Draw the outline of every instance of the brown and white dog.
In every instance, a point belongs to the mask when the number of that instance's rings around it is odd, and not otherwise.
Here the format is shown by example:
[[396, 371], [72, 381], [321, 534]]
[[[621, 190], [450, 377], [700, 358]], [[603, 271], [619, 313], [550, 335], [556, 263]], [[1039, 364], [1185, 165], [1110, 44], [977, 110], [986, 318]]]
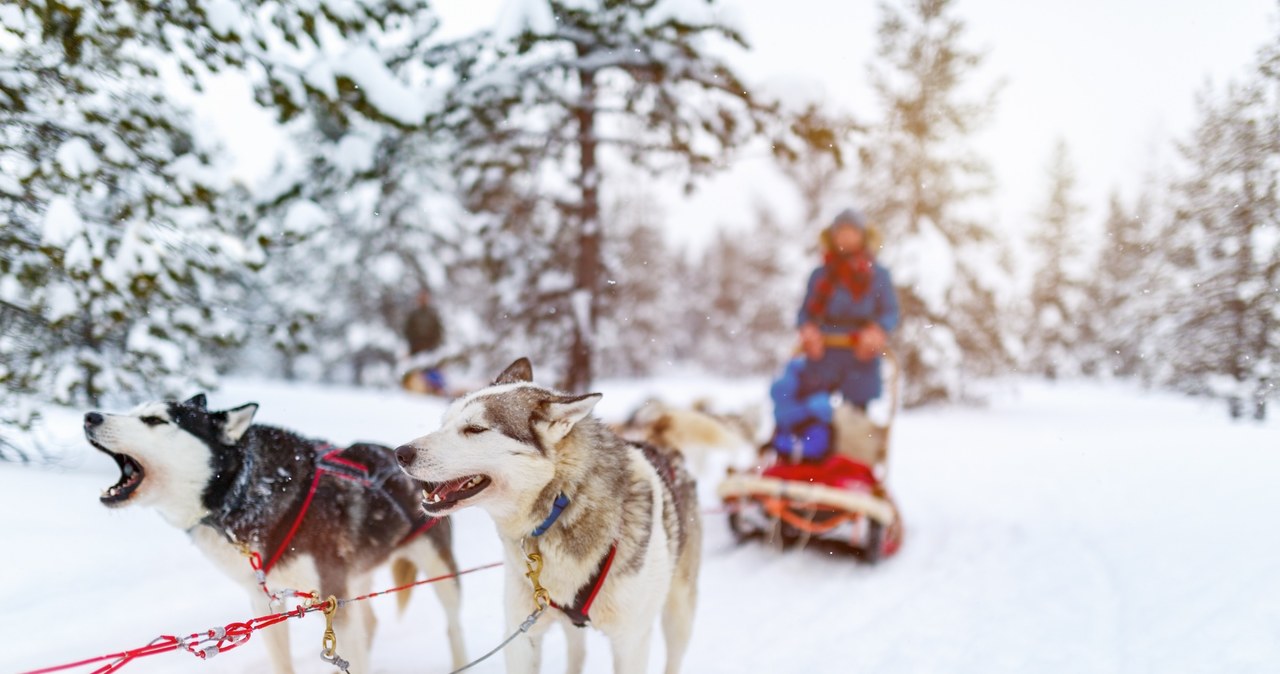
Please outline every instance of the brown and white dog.
[[472, 505], [485, 509], [495, 521], [505, 551], [507, 627], [514, 632], [534, 607], [531, 581], [526, 576], [526, 553], [537, 552], [543, 558], [540, 580], [554, 604], [545, 617], [505, 649], [507, 672], [528, 674], [539, 670], [541, 637], [554, 621], [565, 625], [569, 647], [568, 672], [581, 672], [584, 664], [584, 635], [572, 625], [597, 627], [611, 640], [615, 673], [645, 673], [653, 624], [660, 612], [666, 647], [666, 672], [677, 673], [689, 639], [695, 605], [701, 534], [694, 481], [676, 450], [623, 440], [590, 414], [601, 394], [569, 395], [533, 383], [530, 362], [522, 358], [506, 369], [491, 385], [452, 403], [439, 430], [401, 446], [396, 455], [407, 474], [427, 483], [424, 506], [428, 514], [442, 516]]
[[[421, 485], [401, 473], [389, 448], [363, 443], [340, 449], [280, 429], [251, 423], [258, 406], [252, 403], [224, 411], [209, 411], [203, 394], [182, 402], [146, 403], [125, 414], [86, 413], [83, 423], [88, 442], [114, 459], [122, 474], [118, 482], [104, 491], [100, 502], [111, 508], [134, 504], [153, 506], [170, 524], [188, 532], [196, 546], [226, 574], [245, 587], [257, 616], [275, 611], [244, 554], [251, 550], [261, 556], [269, 589], [319, 589], [321, 596], [349, 597], [370, 591], [373, 570], [390, 562], [397, 585], [411, 582], [419, 570], [429, 577], [457, 572], [450, 546], [450, 521], [429, 519], [420, 512], [418, 495]], [[337, 654], [349, 661], [351, 672], [369, 672], [368, 653], [376, 620], [367, 602], [359, 602], [338, 610], [334, 626], [343, 639]], [[459, 618], [459, 587], [456, 579], [433, 584], [447, 614], [452, 661], [456, 668], [465, 661]], [[275, 673], [292, 672], [287, 627], [262, 632]]]
[[754, 451], [758, 413], [753, 410], [739, 414], [716, 414], [705, 399], [696, 401], [688, 408], [671, 405], [655, 398], [650, 398], [637, 407], [622, 424], [614, 429], [624, 438], [679, 449], [696, 475], [705, 476], [709, 454], [713, 453], [740, 450]]

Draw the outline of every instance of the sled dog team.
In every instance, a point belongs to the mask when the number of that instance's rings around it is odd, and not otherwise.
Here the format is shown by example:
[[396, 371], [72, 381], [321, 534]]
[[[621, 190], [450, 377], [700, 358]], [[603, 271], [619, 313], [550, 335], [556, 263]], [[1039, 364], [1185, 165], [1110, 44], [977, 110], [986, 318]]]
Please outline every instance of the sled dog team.
[[[615, 673], [645, 672], [654, 620], [661, 616], [668, 674], [677, 672], [689, 639], [696, 599], [701, 539], [695, 484], [679, 447], [623, 439], [591, 414], [601, 394], [570, 395], [534, 383], [530, 362], [522, 357], [501, 373], [491, 384], [451, 403], [438, 430], [395, 448], [363, 443], [342, 447], [253, 421], [257, 404], [211, 411], [203, 394], [182, 402], [148, 402], [125, 414], [87, 413], [83, 419], [87, 441], [117, 462], [121, 478], [99, 498], [105, 506], [149, 505], [180, 530], [223, 572], [243, 585], [258, 616], [279, 608], [265, 590], [318, 589], [321, 596], [351, 597], [371, 591], [374, 570], [389, 564], [396, 584], [457, 573], [449, 514], [476, 505], [492, 516], [505, 554], [505, 634], [515, 633], [537, 605], [534, 585], [545, 590], [545, 612], [528, 632], [515, 638], [503, 651], [508, 672], [538, 672], [542, 637], [554, 622], [565, 626], [569, 673], [584, 670], [584, 626], [596, 627], [610, 639]], [[334, 626], [352, 674], [366, 674], [376, 619], [368, 602], [354, 602], [336, 611]], [[459, 584], [454, 578], [432, 584], [446, 614], [448, 641], [454, 668], [467, 663], [459, 621]], [[274, 672], [292, 672], [287, 627], [262, 631]], [[542, 569], [530, 579], [529, 556], [538, 555]], [[255, 557], [265, 577], [257, 576], [246, 555]]]

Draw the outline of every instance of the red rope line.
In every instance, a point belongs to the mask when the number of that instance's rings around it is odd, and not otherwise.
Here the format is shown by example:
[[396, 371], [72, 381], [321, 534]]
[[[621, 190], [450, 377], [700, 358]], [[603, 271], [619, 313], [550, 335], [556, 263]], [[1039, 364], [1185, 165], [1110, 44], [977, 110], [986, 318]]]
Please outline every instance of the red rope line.
[[499, 561], [472, 568], [452, 574], [448, 574], [417, 581], [389, 589], [370, 593], [352, 598], [340, 600], [339, 605], [360, 601], [388, 594], [396, 593], [416, 586], [427, 584], [454, 577], [458, 577], [479, 571], [498, 567], [503, 565], [505, 562]]
[[[247, 641], [253, 632], [273, 626], [292, 618], [300, 618], [311, 612], [324, 609], [323, 604], [309, 606], [299, 605], [292, 610], [254, 618], [246, 622], [229, 623], [222, 630], [222, 636], [215, 640], [216, 630], [193, 633], [184, 640], [172, 635], [163, 635], [144, 646], [64, 664], [23, 672], [19, 674], [49, 674], [109, 660], [113, 661], [95, 670], [92, 674], [108, 674], [116, 671], [135, 659], [183, 649], [186, 641], [185, 650], [202, 659], [211, 657], [209, 653], [195, 645], [205, 641], [213, 641], [213, 655], [233, 649]], [[340, 600], [339, 606], [403, 591], [411, 588], [502, 566], [505, 562], [499, 561], [448, 574], [432, 577], [384, 590]], [[318, 483], [318, 474], [301, 512], [305, 513]], [[260, 556], [255, 553], [250, 558], [252, 566], [256, 569], [263, 567]], [[706, 509], [702, 514], [714, 514], [726, 509]], [[294, 534], [302, 518], [298, 517], [289, 536]], [[297, 593], [301, 596], [310, 596], [310, 593]], [[272, 562], [280, 555], [278, 550]]]
[[[163, 635], [144, 646], [69, 663], [20, 673], [25, 674], [48, 674], [104, 661], [113, 661], [95, 670], [92, 674], [108, 674], [116, 671], [134, 659], [179, 650], [185, 650], [202, 659], [233, 649], [248, 641], [253, 632], [267, 628], [293, 618], [300, 618], [311, 612], [324, 610], [325, 603], [308, 606], [300, 605], [292, 610], [254, 618], [246, 622], [233, 622], [220, 629], [214, 629], [193, 633], [184, 639], [171, 635]], [[389, 589], [338, 601], [342, 605], [402, 591], [416, 586], [428, 584], [502, 566], [505, 562], [494, 562], [453, 573], [428, 578]]]

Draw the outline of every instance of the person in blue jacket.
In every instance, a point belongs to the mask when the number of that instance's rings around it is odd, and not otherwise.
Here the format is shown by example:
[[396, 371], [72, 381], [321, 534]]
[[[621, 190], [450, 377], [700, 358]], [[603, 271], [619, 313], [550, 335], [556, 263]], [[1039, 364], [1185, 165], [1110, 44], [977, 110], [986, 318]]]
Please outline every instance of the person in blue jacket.
[[796, 321], [802, 354], [789, 362], [771, 389], [776, 423], [772, 446], [780, 455], [816, 461], [826, 456], [831, 447], [832, 393], [839, 391], [844, 402], [864, 410], [881, 392], [880, 360], [889, 335], [899, 323], [899, 309], [889, 272], [874, 259], [878, 238], [858, 209], [844, 209], [821, 234], [823, 264], [813, 271]]

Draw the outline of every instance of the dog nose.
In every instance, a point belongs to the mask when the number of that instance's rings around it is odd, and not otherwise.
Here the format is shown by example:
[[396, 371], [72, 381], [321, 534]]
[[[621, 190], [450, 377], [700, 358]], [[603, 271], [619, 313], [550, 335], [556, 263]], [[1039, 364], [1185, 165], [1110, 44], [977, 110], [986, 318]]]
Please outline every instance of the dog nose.
[[85, 415], [84, 422], [85, 426], [88, 427], [101, 425], [104, 421], [104, 417], [98, 412], [90, 412]]
[[416, 449], [408, 445], [402, 445], [395, 450], [395, 455], [399, 464], [402, 466], [408, 466], [414, 460], [416, 453]]

